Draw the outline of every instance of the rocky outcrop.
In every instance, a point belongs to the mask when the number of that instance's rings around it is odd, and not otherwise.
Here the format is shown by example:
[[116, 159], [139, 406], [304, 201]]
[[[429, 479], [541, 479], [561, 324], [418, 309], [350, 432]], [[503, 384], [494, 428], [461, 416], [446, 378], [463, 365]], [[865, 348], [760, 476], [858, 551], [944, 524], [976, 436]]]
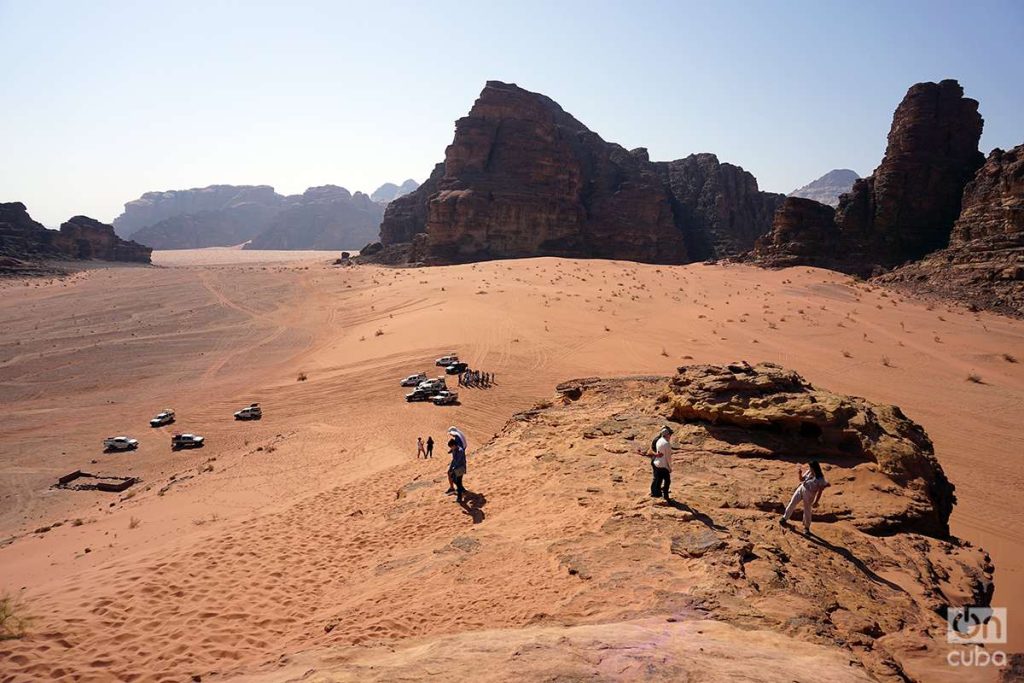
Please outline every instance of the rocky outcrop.
[[672, 421], [699, 423], [713, 439], [736, 445], [729, 451], [738, 455], [766, 457], [799, 457], [803, 454], [841, 466], [854, 468], [863, 463], [896, 484], [896, 488], [880, 490], [870, 503], [870, 509], [860, 509], [851, 524], [869, 533], [891, 533], [896, 530], [948, 537], [948, 520], [955, 503], [954, 489], [935, 457], [932, 444], [922, 428], [905, 417], [896, 406], [873, 404], [859, 397], [844, 396], [817, 389], [795, 372], [767, 362], [753, 366], [742, 362], [723, 366], [698, 365], [681, 367], [671, 382], [668, 404]]
[[286, 198], [285, 207], [271, 222], [267, 228], [245, 245], [244, 249], [314, 249], [319, 250], [358, 249], [376, 236], [383, 214], [383, 207], [361, 192], [351, 193], [343, 187], [328, 185], [308, 189], [300, 196]]
[[[788, 253], [784, 236], [772, 234], [762, 243], [774, 245], [771, 254], [755, 252], [752, 260], [768, 265], [791, 265], [795, 263], [828, 267], [859, 275], [870, 275], [923, 256], [947, 245], [953, 225], [959, 215], [963, 190], [984, 160], [977, 148], [983, 124], [976, 101], [964, 97], [962, 87], [953, 79], [937, 83], [922, 83], [912, 86], [895, 112], [884, 158], [872, 176], [855, 181], [852, 190], [841, 197], [835, 214], [836, 234], [833, 248], [821, 254]], [[773, 226], [793, 234], [805, 235], [817, 229], [817, 225], [795, 226], [791, 212]], [[820, 214], [807, 212], [808, 217], [817, 220]]]
[[[210, 213], [242, 208], [250, 220], [259, 215], [261, 207], [266, 211], [268, 220], [283, 198], [275, 192], [273, 187], [265, 185], [249, 186], [213, 185], [208, 187], [158, 192], [147, 192], [138, 199], [126, 203], [122, 214], [115, 219], [113, 224], [118, 235], [128, 237], [149, 226], [154, 226], [165, 220], [182, 216], [213, 215]], [[159, 246], [157, 248], [175, 248]]]
[[56, 240], [62, 251], [71, 259], [92, 259], [129, 262], [150, 263], [152, 249], [132, 241], [123, 240], [116, 235], [113, 226], [85, 216], [76, 216], [61, 225], [59, 236]]
[[370, 195], [370, 199], [379, 203], [386, 204], [398, 198], [416, 190], [420, 186], [414, 179], [408, 179], [400, 185], [392, 183], [385, 183], [379, 187]]
[[902, 267], [878, 277], [877, 281], [907, 289], [916, 294], [937, 295], [959, 301], [971, 307], [992, 310], [1009, 315], [1024, 316], [1024, 144], [1008, 151], [994, 150], [963, 193], [961, 213], [953, 228], [949, 247], [929, 255], [920, 261]]
[[835, 208], [838, 204], [840, 196], [851, 191], [854, 182], [860, 178], [857, 173], [849, 169], [834, 169], [821, 177], [790, 193], [789, 197], [798, 197], [812, 200]]
[[631, 151], [605, 141], [547, 97], [503, 82], [489, 81], [467, 116], [457, 121], [455, 137], [443, 161], [420, 189], [389, 204], [379, 235], [384, 246], [415, 242], [418, 234], [424, 247], [409, 249], [413, 259], [439, 263], [546, 255], [614, 258], [661, 263], [679, 263], [734, 254], [752, 247], [755, 238], [768, 230], [772, 212], [782, 197], [758, 191], [755, 178], [738, 167], [719, 163], [715, 155], [703, 154], [674, 162], [652, 163], [643, 147]]
[[0, 203], [0, 257], [3, 261], [2, 269], [6, 272], [37, 272], [39, 262], [49, 260], [100, 260], [150, 263], [151, 249], [131, 241], [122, 240], [115, 235], [113, 227], [84, 216], [77, 216], [64, 223], [58, 231], [48, 229], [30, 218], [24, 203]]
[[838, 257], [839, 232], [835, 222], [835, 210], [831, 207], [813, 200], [790, 196], [786, 198], [774, 216], [772, 231], [758, 239], [753, 250], [753, 256], [758, 262], [776, 267], [785, 267], [811, 263], [825, 267], [838, 267]]

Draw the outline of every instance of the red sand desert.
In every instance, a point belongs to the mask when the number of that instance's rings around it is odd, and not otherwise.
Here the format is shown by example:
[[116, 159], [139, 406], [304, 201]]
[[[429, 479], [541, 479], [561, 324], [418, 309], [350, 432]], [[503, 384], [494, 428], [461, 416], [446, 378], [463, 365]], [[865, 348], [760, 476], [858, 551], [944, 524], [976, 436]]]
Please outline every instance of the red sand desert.
[[[681, 364], [774, 361], [831, 390], [896, 405], [927, 431], [958, 496], [951, 531], [990, 553], [997, 570], [994, 604], [1010, 608], [1009, 651], [1024, 651], [1024, 431], [1024, 321], [920, 301], [828, 271], [804, 268], [775, 271], [728, 265], [660, 266], [546, 258], [420, 269], [332, 266], [326, 255], [207, 250], [154, 254], [155, 268], [103, 268], [53, 280], [6, 280], [0, 288], [0, 586], [32, 620], [26, 637], [0, 642], [0, 680], [420, 680], [498, 680], [572, 670], [590, 643], [602, 642], [610, 654], [594, 666], [608, 679], [649, 676], [624, 653], [652, 644], [696, 680], [873, 680], [834, 647], [717, 621], [668, 621], [652, 606], [628, 616], [623, 605], [597, 599], [561, 601], [580, 581], [535, 550], [548, 536], [552, 501], [533, 471], [495, 455], [473, 465], [473, 449], [491, 439], [513, 414], [554, 396], [555, 384], [574, 377], [670, 374]], [[460, 390], [462, 405], [443, 407], [403, 401], [398, 379], [419, 370], [434, 374], [433, 359], [450, 351], [497, 378], [493, 388]], [[474, 516], [444, 495], [443, 433], [453, 423], [465, 430], [470, 444], [469, 486], [487, 497]], [[75, 470], [139, 477], [142, 482], [120, 494], [49, 488], [59, 476]], [[922, 656], [916, 666], [921, 680], [994, 680], [994, 671], [954, 672]], [[595, 526], [593, 509], [567, 497], [562, 525], [581, 531]], [[639, 458], [625, 488], [644, 507], [649, 466]], [[102, 453], [101, 439], [120, 433], [141, 440], [136, 452]], [[174, 430], [204, 434], [206, 448], [171, 452]], [[430, 435], [439, 442], [434, 461], [415, 458], [415, 438]], [[259, 401], [266, 414], [259, 422], [235, 422], [232, 412]], [[177, 410], [177, 424], [150, 429], [148, 420], [165, 407]], [[685, 501], [688, 473], [677, 474], [673, 493]], [[831, 523], [816, 525], [829, 538]]]

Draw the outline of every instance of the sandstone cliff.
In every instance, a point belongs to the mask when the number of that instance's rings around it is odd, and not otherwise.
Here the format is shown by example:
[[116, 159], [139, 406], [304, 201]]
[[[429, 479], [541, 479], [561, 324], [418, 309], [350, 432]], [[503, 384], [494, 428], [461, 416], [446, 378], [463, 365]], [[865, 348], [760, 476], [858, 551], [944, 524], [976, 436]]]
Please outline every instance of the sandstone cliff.
[[240, 186], [218, 185], [198, 189], [149, 193], [125, 205], [125, 212], [114, 222], [123, 231], [131, 231], [136, 240], [158, 249], [180, 249], [235, 245], [249, 242], [248, 249], [355, 249], [375, 237], [383, 214], [383, 206], [361, 193], [352, 194], [347, 189], [332, 185], [310, 188], [300, 195], [282, 196], [269, 186]]
[[948, 248], [934, 253], [921, 260], [880, 276], [878, 281], [906, 288], [916, 293], [935, 294], [958, 300], [968, 305], [1024, 317], [1024, 144], [1007, 151], [995, 149], [963, 193], [961, 214], [954, 225]]
[[706, 153], [674, 162], [652, 163], [643, 148], [630, 151], [600, 138], [551, 99], [505, 83], [489, 81], [467, 116], [456, 122], [455, 138], [446, 151], [445, 160], [418, 190], [389, 204], [379, 233], [384, 247], [412, 243], [411, 259], [440, 263], [544, 255], [614, 258], [661, 263], [680, 263], [735, 254], [750, 248], [757, 237], [768, 230], [772, 212], [782, 196], [760, 192], [753, 176]]
[[285, 207], [270, 221], [269, 225], [246, 245], [244, 249], [313, 249], [322, 250], [357, 249], [376, 237], [383, 213], [383, 207], [361, 192], [351, 193], [343, 187], [328, 185], [307, 189], [302, 195], [286, 198]]
[[99, 260], [149, 263], [151, 249], [131, 241], [122, 240], [115, 235], [113, 227], [84, 216], [77, 216], [64, 223], [58, 231], [50, 230], [30, 218], [24, 203], [0, 203], [0, 272], [31, 272], [39, 270], [39, 262], [50, 260]]
[[245, 210], [253, 219], [259, 212], [259, 206], [271, 211], [277, 208], [282, 198], [271, 186], [262, 185], [254, 186], [213, 185], [208, 187], [158, 192], [147, 192], [138, 199], [126, 203], [122, 214], [114, 219], [113, 225], [118, 235], [126, 238], [147, 227], [156, 225], [164, 220], [183, 216], [193, 216], [243, 207], [251, 207]]
[[[779, 216], [771, 234], [764, 239], [752, 259], [767, 265], [818, 265], [864, 276], [919, 258], [946, 245], [960, 210], [962, 192], [984, 160], [977, 147], [983, 124], [976, 101], [964, 97], [961, 86], [951, 79], [938, 83], [922, 83], [912, 86], [894, 113], [885, 156], [873, 175], [855, 182], [851, 191], [840, 198], [835, 214], [835, 229], [820, 222], [822, 212], [803, 209], [802, 214], [813, 221], [806, 225], [795, 225], [798, 216], [790, 205], [787, 213]], [[797, 234], [810, 241], [832, 246], [821, 253], [809, 253], [799, 245], [788, 246], [786, 234]]]
[[821, 177], [791, 192], [789, 196], [810, 199], [835, 208], [838, 204], [840, 196], [849, 192], [855, 181], [859, 179], [857, 173], [849, 169], [834, 169]]

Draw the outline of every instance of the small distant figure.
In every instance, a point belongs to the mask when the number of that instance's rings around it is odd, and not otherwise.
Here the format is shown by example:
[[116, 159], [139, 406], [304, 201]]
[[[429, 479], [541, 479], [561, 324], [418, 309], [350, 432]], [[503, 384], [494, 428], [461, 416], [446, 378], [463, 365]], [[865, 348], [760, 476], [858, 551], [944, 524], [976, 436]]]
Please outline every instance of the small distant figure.
[[463, 373], [458, 373], [458, 383], [459, 387], [464, 385], [463, 378]]
[[652, 498], [663, 498], [666, 502], [670, 500], [670, 495], [672, 460], [672, 452], [671, 437], [674, 431], [666, 424], [655, 439], [651, 446], [651, 453], [640, 453], [651, 458], [652, 470], [652, 480], [650, 494]]
[[449, 468], [449, 479], [454, 484], [456, 495], [456, 501], [461, 504], [465, 493], [465, 489], [463, 483], [463, 478], [466, 472], [466, 457], [465, 450], [460, 442], [457, 438], [454, 437], [449, 440], [448, 445], [452, 458]]
[[429, 434], [426, 443], [426, 458], [432, 458], [432, 454], [434, 445], [434, 441]]
[[422, 455], [426, 459], [426, 452], [423, 440], [421, 436], [417, 438], [417, 459]]
[[812, 508], [817, 506], [824, 490], [830, 485], [824, 477], [822, 469], [817, 460], [811, 460], [806, 471], [798, 466], [798, 479], [800, 483], [796, 489], [779, 522], [784, 528], [801, 501], [803, 501], [803, 523], [806, 533], [810, 533], [812, 517]]

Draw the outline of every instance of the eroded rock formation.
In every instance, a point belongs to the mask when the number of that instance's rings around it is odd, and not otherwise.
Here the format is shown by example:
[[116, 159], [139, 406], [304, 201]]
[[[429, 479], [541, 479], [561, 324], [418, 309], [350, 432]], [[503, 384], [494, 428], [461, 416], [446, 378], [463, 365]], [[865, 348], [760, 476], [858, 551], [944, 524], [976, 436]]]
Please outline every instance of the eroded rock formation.
[[343, 187], [329, 185], [307, 189], [301, 196], [286, 198], [284, 208], [270, 221], [269, 225], [246, 245], [244, 249], [314, 249], [321, 250], [356, 249], [373, 239], [377, 234], [383, 213], [382, 206], [360, 191], [353, 194]]
[[615, 258], [660, 263], [680, 263], [741, 253], [769, 228], [772, 212], [782, 196], [760, 192], [752, 175], [707, 153], [672, 162], [652, 163], [643, 148], [630, 151], [600, 138], [548, 97], [493, 80], [488, 83], [467, 116], [456, 122], [456, 133], [443, 161], [421, 188], [389, 204], [379, 234], [384, 247], [410, 243], [410, 258], [439, 263], [545, 255]]
[[124, 213], [114, 221], [121, 234], [131, 233], [136, 240], [158, 249], [178, 249], [236, 245], [249, 242], [248, 249], [355, 249], [375, 237], [383, 214], [383, 206], [359, 191], [353, 194], [343, 187], [332, 185], [310, 188], [300, 195], [280, 196], [269, 186], [240, 186], [219, 185], [189, 190], [145, 193], [142, 198], [126, 203]]
[[994, 310], [1006, 314], [1024, 316], [1024, 144], [1007, 151], [995, 149], [963, 193], [961, 214], [954, 226], [948, 248], [936, 252], [919, 261], [880, 276], [877, 281], [904, 287], [916, 293], [935, 294], [954, 299], [974, 307]]
[[953, 79], [937, 83], [920, 83], [911, 87], [894, 113], [885, 156], [873, 175], [855, 182], [851, 191], [840, 198], [835, 214], [836, 232], [832, 248], [816, 254], [805, 253], [802, 242], [789, 251], [786, 235], [824, 234], [819, 225], [820, 211], [803, 210], [803, 215], [815, 222], [805, 226], [793, 223], [796, 216], [791, 207], [789, 213], [779, 216], [771, 234], [763, 240], [752, 259], [766, 265], [791, 265], [798, 263], [828, 267], [860, 275], [869, 275], [923, 256], [946, 245], [960, 211], [962, 191], [984, 160], [977, 148], [983, 124], [976, 101], [963, 96], [963, 88]]
[[99, 260], [150, 263], [151, 249], [131, 241], [122, 240], [115, 235], [113, 227], [84, 216], [77, 216], [64, 223], [58, 231], [48, 229], [31, 218], [24, 204], [18, 202], [0, 203], [0, 256], [4, 260], [0, 268], [6, 272], [42, 272], [38, 264], [47, 260]]

